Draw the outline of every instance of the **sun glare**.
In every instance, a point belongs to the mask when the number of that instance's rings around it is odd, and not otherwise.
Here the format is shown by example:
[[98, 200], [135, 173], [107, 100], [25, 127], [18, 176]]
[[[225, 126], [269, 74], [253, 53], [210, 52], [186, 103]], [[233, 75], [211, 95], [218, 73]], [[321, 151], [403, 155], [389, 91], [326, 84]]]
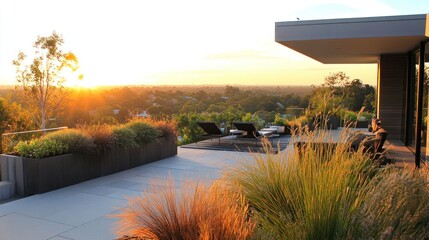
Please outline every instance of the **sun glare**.
[[69, 71], [65, 72], [67, 73], [63, 73], [66, 80], [65, 85], [66, 87], [77, 88], [94, 88], [98, 86], [95, 82], [91, 82], [86, 79], [85, 80], [85, 75], [80, 73]]

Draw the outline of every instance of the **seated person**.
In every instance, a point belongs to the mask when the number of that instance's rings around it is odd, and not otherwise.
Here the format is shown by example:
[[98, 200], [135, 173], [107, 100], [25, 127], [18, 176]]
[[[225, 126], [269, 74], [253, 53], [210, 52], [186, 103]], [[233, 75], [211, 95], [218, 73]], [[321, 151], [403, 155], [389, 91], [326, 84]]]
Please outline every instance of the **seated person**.
[[372, 122], [372, 132], [376, 135], [373, 137], [368, 138], [364, 140], [363, 139], [362, 145], [363, 143], [365, 152], [370, 152], [376, 154], [376, 153], [380, 153], [382, 152], [382, 148], [387, 137], [387, 132], [381, 125], [381, 121], [378, 119], [373, 119]]

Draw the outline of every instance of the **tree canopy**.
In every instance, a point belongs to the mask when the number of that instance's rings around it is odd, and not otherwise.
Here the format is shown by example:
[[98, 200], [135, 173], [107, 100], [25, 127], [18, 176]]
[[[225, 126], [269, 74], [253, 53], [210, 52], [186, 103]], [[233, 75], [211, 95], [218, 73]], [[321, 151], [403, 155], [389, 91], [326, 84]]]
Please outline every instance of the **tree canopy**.
[[339, 72], [335, 73], [332, 73], [325, 77], [325, 83], [320, 86], [315, 88], [310, 99], [311, 108], [315, 111], [325, 114], [334, 113], [341, 109], [345, 109], [353, 111], [359, 111], [364, 107], [366, 111], [372, 112], [375, 107], [375, 91], [374, 87], [367, 84], [363, 84], [360, 79], [356, 79], [349, 81], [350, 78], [343, 72]]

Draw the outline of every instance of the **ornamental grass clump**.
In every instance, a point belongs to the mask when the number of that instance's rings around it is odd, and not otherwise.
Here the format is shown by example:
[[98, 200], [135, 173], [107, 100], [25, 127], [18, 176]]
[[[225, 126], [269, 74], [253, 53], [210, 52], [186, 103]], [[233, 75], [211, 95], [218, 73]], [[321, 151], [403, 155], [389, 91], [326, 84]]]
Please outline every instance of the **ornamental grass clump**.
[[173, 179], [168, 179], [166, 187], [156, 193], [146, 193], [142, 196], [129, 199], [128, 205], [121, 213], [116, 216], [120, 218], [118, 223], [117, 234], [122, 235], [131, 236], [142, 239], [174, 239], [195, 240], [202, 239], [207, 240], [211, 239], [234, 240], [250, 239], [256, 224], [248, 218], [248, 207], [244, 202], [240, 194], [236, 192], [230, 192], [220, 183], [216, 183], [209, 187], [200, 183], [184, 184], [178, 189], [176, 188]]
[[138, 145], [135, 140], [137, 136], [137, 134], [130, 128], [123, 125], [112, 128], [112, 132], [114, 139], [116, 147], [116, 148], [123, 149], [130, 149], [138, 147]]
[[62, 143], [68, 146], [68, 148], [67, 152], [91, 152], [95, 150], [96, 145], [94, 144], [94, 140], [86, 133], [82, 131], [75, 129], [67, 129], [50, 133], [49, 133], [43, 138], [47, 139], [54, 140]]
[[346, 136], [341, 136], [336, 140], [326, 132], [322, 131], [309, 132], [304, 130], [299, 130], [300, 135], [293, 135], [289, 149], [286, 153], [270, 154], [254, 154], [254, 161], [241, 164], [227, 173], [227, 178], [233, 189], [240, 190], [251, 208], [258, 223], [257, 235], [263, 239], [268, 235], [267, 239], [345, 239], [353, 227], [352, 220], [354, 215], [362, 204], [370, 181], [378, 174], [369, 157], [360, 151], [354, 152], [350, 151], [350, 144], [345, 141]]
[[96, 146], [96, 152], [99, 154], [105, 153], [111, 151], [115, 146], [115, 142], [114, 137], [112, 133], [112, 128], [110, 125], [104, 124], [99, 124], [95, 125], [82, 125], [78, 126], [78, 130], [79, 129], [91, 136]]
[[364, 201], [353, 220], [354, 221], [355, 231], [350, 234], [353, 236], [360, 236], [360, 239], [428, 239], [429, 233], [429, 190], [428, 186], [429, 172], [426, 166], [419, 170], [411, 169], [403, 169], [387, 168], [372, 181], [370, 185]]
[[165, 137], [170, 141], [174, 143], [175, 142], [176, 142], [178, 134], [177, 129], [177, 123], [173, 120], [155, 120], [151, 119], [146, 121], [156, 128], [161, 131], [161, 135], [159, 136]]
[[143, 120], [138, 119], [134, 119], [124, 125], [125, 127], [129, 128], [135, 132], [136, 134], [135, 142], [139, 145], [141, 146], [155, 141], [162, 134], [160, 130], [157, 129], [153, 126]]

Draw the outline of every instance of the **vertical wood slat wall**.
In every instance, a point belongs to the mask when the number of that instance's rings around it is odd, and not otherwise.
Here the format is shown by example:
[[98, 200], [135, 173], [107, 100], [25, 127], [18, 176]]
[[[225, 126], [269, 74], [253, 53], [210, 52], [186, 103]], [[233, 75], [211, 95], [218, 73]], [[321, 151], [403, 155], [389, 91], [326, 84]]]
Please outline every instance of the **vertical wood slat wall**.
[[388, 140], [403, 140], [403, 135], [405, 126], [405, 106], [406, 86], [408, 71], [407, 73], [408, 55], [406, 54], [401, 54], [399, 55], [384, 55], [380, 56], [378, 70], [379, 71], [377, 91], [378, 100], [377, 109], [378, 113], [377, 114], [382, 123], [383, 127], [388, 131]]

